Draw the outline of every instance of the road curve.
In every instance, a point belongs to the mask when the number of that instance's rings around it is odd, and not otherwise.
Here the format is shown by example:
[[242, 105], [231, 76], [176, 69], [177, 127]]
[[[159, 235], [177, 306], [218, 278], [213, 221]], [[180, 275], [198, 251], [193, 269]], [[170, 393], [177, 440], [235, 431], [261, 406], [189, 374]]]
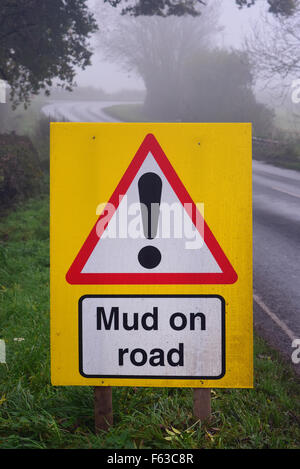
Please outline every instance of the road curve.
[[[285, 357], [291, 362], [291, 357], [293, 350], [292, 345], [293, 339], [300, 339], [300, 172], [275, 167], [253, 160], [253, 220], [254, 238], [253, 242], [254, 254], [254, 323], [260, 334], [273, 346], [282, 352]], [[105, 113], [104, 108], [121, 102], [55, 102], [44, 107], [41, 111], [55, 120], [65, 120], [81, 122], [118, 122]], [[300, 375], [300, 363], [294, 367]]]
[[121, 104], [120, 102], [108, 101], [80, 101], [76, 102], [62, 101], [57, 101], [43, 107], [41, 112], [52, 120], [57, 121], [86, 122], [118, 122], [118, 120], [114, 119], [104, 112], [104, 108], [114, 105]]

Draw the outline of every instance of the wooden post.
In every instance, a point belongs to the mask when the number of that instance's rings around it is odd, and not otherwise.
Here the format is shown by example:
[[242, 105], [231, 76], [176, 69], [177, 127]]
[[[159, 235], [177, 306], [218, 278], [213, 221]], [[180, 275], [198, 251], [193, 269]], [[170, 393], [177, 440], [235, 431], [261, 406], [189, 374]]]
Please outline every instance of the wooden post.
[[107, 431], [112, 424], [113, 426], [113, 419], [112, 396], [112, 388], [104, 386], [94, 387], [94, 404], [95, 426], [95, 432], [97, 433], [101, 430]]
[[210, 419], [211, 415], [211, 391], [210, 389], [198, 388], [194, 388], [193, 391], [193, 410], [194, 416], [202, 422], [208, 421]]

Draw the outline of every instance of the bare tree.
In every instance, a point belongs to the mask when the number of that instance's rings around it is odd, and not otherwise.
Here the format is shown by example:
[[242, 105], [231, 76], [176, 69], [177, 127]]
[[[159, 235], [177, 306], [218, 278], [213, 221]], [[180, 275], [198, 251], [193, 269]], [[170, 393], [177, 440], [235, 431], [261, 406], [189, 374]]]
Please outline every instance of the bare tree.
[[297, 1], [293, 16], [280, 16], [271, 18], [266, 14], [260, 26], [254, 27], [253, 32], [250, 37], [246, 40], [246, 49], [253, 64], [258, 77], [264, 80], [272, 80], [277, 78], [292, 80], [290, 79], [300, 78], [300, 2]]
[[[143, 15], [148, 16], [157, 15], [166, 17], [170, 15], [181, 16], [187, 15], [198, 16], [201, 12], [199, 6], [206, 5], [208, 0], [203, 1], [201, 0], [130, 0], [104, 0], [104, 3], [107, 3], [114, 7], [117, 7], [123, 4], [122, 14], [127, 14], [135, 16]], [[268, 11], [275, 15], [289, 15], [293, 14], [296, 0], [263, 0], [268, 6]], [[248, 7], [248, 8], [256, 4], [259, 0], [230, 0], [235, 2], [239, 8]], [[230, 2], [227, 0], [226, 5]]]
[[221, 29], [218, 23], [218, 14], [220, 2], [216, 0], [209, 6], [205, 6], [200, 16], [195, 18], [170, 16], [166, 18], [157, 16], [136, 18], [132, 17], [115, 16], [115, 22], [103, 18], [103, 6], [99, 12], [100, 18], [99, 24], [110, 24], [99, 33], [99, 46], [107, 59], [122, 66], [129, 71], [133, 70], [143, 78], [147, 92], [145, 106], [150, 114], [153, 103], [158, 103], [161, 99], [170, 114], [170, 108], [178, 109], [178, 101], [182, 98], [177, 94], [184, 75], [184, 65], [189, 57], [191, 57], [204, 46], [208, 48], [212, 45], [212, 39], [215, 33]]

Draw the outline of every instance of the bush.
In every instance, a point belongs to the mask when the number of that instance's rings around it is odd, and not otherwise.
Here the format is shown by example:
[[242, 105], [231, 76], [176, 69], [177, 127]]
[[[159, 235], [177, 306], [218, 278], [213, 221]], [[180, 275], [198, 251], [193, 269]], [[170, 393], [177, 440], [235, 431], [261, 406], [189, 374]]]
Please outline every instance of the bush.
[[50, 160], [49, 155], [50, 151], [49, 146], [50, 148], [50, 121], [49, 117], [45, 116], [41, 113], [35, 124], [34, 130], [32, 134], [32, 140], [35, 147], [37, 151], [41, 167], [41, 169], [47, 173], [49, 172], [49, 164]]
[[185, 106], [182, 117], [184, 121], [213, 122], [252, 122], [254, 135], [260, 135], [269, 136], [272, 130], [274, 117], [273, 112], [261, 103], [257, 102], [253, 90], [253, 77], [251, 67], [246, 54], [242, 52], [217, 49], [212, 51], [200, 50], [187, 65], [188, 72], [183, 92]]
[[[220, 49], [205, 49], [199, 46], [199, 50], [183, 62], [177, 72], [159, 79], [151, 89], [147, 89], [147, 98], [145, 102], [144, 114], [153, 120], [193, 122], [252, 122], [255, 135], [270, 136], [273, 130], [274, 114], [267, 106], [257, 101], [253, 91], [254, 80], [251, 67], [246, 54], [238, 51], [228, 51]], [[153, 79], [158, 79], [155, 72]]]
[[38, 193], [41, 188], [42, 174], [37, 153], [29, 138], [12, 133], [10, 134], [0, 134], [0, 205], [2, 210], [10, 204], [17, 200], [25, 199]]
[[253, 143], [253, 158], [258, 160], [278, 166], [294, 169], [300, 170], [300, 142], [296, 139], [290, 139], [289, 141], [281, 140], [276, 140], [256, 139]]

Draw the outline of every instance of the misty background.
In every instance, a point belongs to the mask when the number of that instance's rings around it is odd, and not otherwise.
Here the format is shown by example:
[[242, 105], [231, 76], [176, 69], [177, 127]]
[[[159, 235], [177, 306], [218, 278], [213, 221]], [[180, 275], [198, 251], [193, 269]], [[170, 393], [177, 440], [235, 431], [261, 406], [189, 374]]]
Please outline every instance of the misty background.
[[[30, 150], [23, 162], [27, 169], [23, 171], [26, 190], [20, 188], [20, 179], [11, 178], [12, 169], [20, 164], [14, 163], [11, 169], [5, 164], [2, 170], [10, 181], [1, 190], [2, 197], [6, 202], [14, 200], [14, 194], [32, 193], [39, 170], [49, 172], [49, 121], [149, 121], [192, 122], [252, 122], [254, 139], [253, 152], [254, 158], [292, 168], [298, 168], [300, 164], [299, 126], [300, 120], [299, 98], [293, 101], [292, 96], [300, 96], [295, 85], [300, 77], [299, 56], [300, 7], [298, 3], [295, 13], [290, 16], [272, 14], [269, 10], [270, 5], [264, 0], [257, 1], [252, 7], [239, 9], [235, 1], [210, 0], [200, 7], [200, 16], [140, 16], [122, 15], [122, 2], [117, 8], [98, 0], [87, 0], [87, 6], [97, 25], [89, 35], [87, 42], [91, 55], [85, 67], [75, 61], [71, 64], [75, 71], [74, 86], [62, 88], [59, 79], [54, 77], [43, 90], [34, 84], [32, 95], [25, 87], [25, 94], [16, 100], [11, 101], [8, 86], [6, 90], [7, 103], [0, 103], [0, 134], [5, 145], [17, 145], [17, 135], [23, 138], [21, 145], [26, 144]], [[31, 168], [36, 168], [34, 177], [27, 165], [28, 160]]]
[[[79, 67], [75, 67], [77, 72], [75, 80], [77, 87], [71, 92], [66, 93], [53, 86], [49, 98], [50, 102], [58, 100], [84, 100], [141, 101], [148, 99], [148, 108], [152, 99], [156, 99], [158, 103], [162, 95], [169, 94], [161, 105], [165, 110], [153, 109], [149, 116], [158, 120], [235, 121], [238, 116], [242, 121], [254, 119], [253, 113], [254, 109], [248, 109], [245, 100], [253, 107], [251, 91], [255, 100], [274, 112], [275, 123], [280, 128], [297, 131], [300, 115], [299, 106], [294, 106], [291, 97], [293, 81], [300, 77], [292, 71], [284, 80], [281, 74], [262, 79], [258, 70], [260, 64], [247, 63], [247, 42], [262, 36], [262, 31], [276, 26], [278, 19], [268, 13], [268, 4], [264, 1], [259, 1], [250, 8], [239, 9], [234, 2], [225, 2], [221, 0], [210, 0], [202, 7], [200, 16], [193, 18], [187, 15], [179, 17], [134, 17], [121, 14], [122, 6], [115, 8], [98, 0], [88, 0], [87, 4], [96, 17], [99, 29], [90, 39], [93, 53], [90, 66], [83, 70]], [[3, 131], [20, 131], [19, 121], [20, 109], [14, 113], [15, 122], [0, 122]], [[232, 97], [244, 109], [245, 113], [230, 115], [230, 108], [233, 104]], [[223, 103], [224, 109], [220, 109], [219, 97], [223, 97], [227, 93], [228, 103]], [[215, 103], [209, 99], [203, 104], [203, 98], [209, 92], [212, 96], [215, 92]], [[272, 130], [257, 127], [256, 133], [263, 134]], [[190, 108], [196, 97], [199, 113]], [[49, 101], [41, 94], [33, 102], [32, 109], [37, 100]], [[229, 96], [225, 80], [233, 85]], [[257, 120], [266, 120], [260, 107], [261, 119], [257, 115]], [[188, 89], [191, 93], [190, 98], [183, 98]], [[218, 103], [218, 111], [211, 108]], [[179, 98], [183, 107], [179, 109]], [[5, 112], [2, 104], [0, 113]], [[244, 95], [248, 87], [248, 96]], [[177, 116], [175, 110], [177, 100]]]

